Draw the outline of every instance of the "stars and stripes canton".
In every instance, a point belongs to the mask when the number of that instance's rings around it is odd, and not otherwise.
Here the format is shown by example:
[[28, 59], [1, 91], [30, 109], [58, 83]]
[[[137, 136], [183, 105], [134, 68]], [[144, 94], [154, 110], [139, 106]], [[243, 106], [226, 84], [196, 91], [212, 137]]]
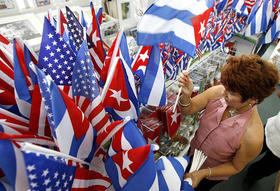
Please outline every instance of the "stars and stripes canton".
[[85, 114], [85, 115], [91, 123], [98, 133], [104, 128], [105, 128], [110, 124], [109, 117], [105, 111], [100, 95], [99, 88], [96, 78], [96, 74], [93, 68], [93, 65], [89, 53], [86, 40], [84, 41], [77, 55], [76, 63], [73, 70], [73, 74], [72, 78], [73, 80], [72, 89], [75, 102]]
[[41, 48], [40, 47], [38, 66], [46, 74], [51, 76], [54, 81], [57, 85], [68, 86], [72, 85], [72, 72], [76, 57], [74, 53], [69, 46], [58, 33], [56, 33], [54, 28], [51, 25], [49, 21], [45, 18], [44, 24], [44, 28], [42, 37]]
[[[47, 189], [52, 188], [51, 190], [71, 190], [75, 191], [90, 190], [105, 190], [112, 184], [106, 172], [104, 163], [101, 158], [97, 158], [90, 164], [85, 162], [77, 158], [55, 151], [26, 143], [23, 144], [21, 144], [21, 149], [23, 153], [25, 159], [26, 169], [28, 176], [29, 185], [38, 185], [37, 189], [42, 187]], [[41, 177], [38, 177], [38, 172]]]
[[60, 157], [48, 155], [26, 151], [24, 151], [23, 154], [26, 167], [26, 171], [28, 178], [29, 186], [31, 190], [35, 190], [42, 189], [47, 191], [56, 190], [71, 190], [75, 174], [76, 168], [75, 166], [71, 166], [66, 163], [65, 159]]
[[133, 190], [137, 189], [138, 190], [159, 190], [158, 180], [155, 165], [153, 152], [151, 144], [145, 146], [136, 148], [128, 150], [122, 151], [109, 158], [105, 163], [106, 170], [111, 180], [113, 185], [116, 190]]
[[130, 120], [114, 135], [109, 148], [108, 153], [109, 156], [112, 156], [117, 153], [124, 150], [128, 150], [134, 148], [145, 146], [147, 144], [142, 134], [137, 126], [133, 120]]
[[72, 50], [77, 53], [83, 41], [84, 37], [84, 33], [83, 28], [76, 17], [75, 17], [74, 13], [70, 10], [70, 8], [66, 6], [66, 11], [67, 23], [68, 29], [70, 33], [70, 38], [74, 44], [75, 50]]
[[156, 165], [157, 170], [159, 185], [159, 190], [180, 190], [181, 188], [181, 183], [186, 169], [190, 162], [189, 156], [171, 157], [162, 156], [157, 160]]

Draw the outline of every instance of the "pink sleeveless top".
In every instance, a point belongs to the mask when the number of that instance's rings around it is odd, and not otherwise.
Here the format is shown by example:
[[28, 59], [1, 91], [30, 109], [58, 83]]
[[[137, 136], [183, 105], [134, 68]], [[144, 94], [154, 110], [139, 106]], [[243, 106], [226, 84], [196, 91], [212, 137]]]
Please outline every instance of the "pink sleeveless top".
[[[230, 161], [232, 160], [240, 146], [241, 139], [246, 129], [247, 122], [254, 107], [251, 109], [243, 113], [221, 121], [224, 112], [227, 107], [227, 105], [224, 98], [218, 98], [210, 101], [207, 106], [203, 115], [200, 121], [200, 125], [193, 138], [190, 145], [191, 149], [190, 155], [193, 155], [195, 149], [201, 150], [207, 157], [206, 161], [204, 163], [200, 169], [203, 169], [209, 167], [214, 167]], [[214, 180], [225, 180], [230, 177], [210, 177], [207, 179]]]

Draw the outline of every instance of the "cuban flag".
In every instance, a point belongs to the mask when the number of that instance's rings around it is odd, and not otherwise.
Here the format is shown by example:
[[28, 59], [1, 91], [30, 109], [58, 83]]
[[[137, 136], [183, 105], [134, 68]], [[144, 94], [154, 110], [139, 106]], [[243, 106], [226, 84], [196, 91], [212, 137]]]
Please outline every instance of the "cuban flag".
[[[96, 17], [98, 21], [99, 25], [103, 24], [102, 23], [103, 15], [102, 11], [103, 13], [103, 9], [104, 8], [100, 7], [96, 15]], [[90, 5], [92, 9], [92, 2], [90, 2], [91, 4]]]
[[38, 80], [45, 106], [45, 108], [52, 131], [52, 134], [58, 146], [60, 151], [64, 153], [81, 159], [88, 162], [92, 160], [94, 154], [95, 148], [95, 142], [96, 132], [88, 120], [80, 109], [75, 105], [74, 101], [61, 90], [57, 86], [51, 79], [46, 77], [44, 73], [38, 68], [36, 68], [36, 72]]
[[169, 109], [166, 113], [166, 117], [168, 129], [168, 133], [170, 138], [172, 138], [175, 134], [180, 126], [182, 118], [182, 116], [179, 110], [179, 106], [177, 105], [175, 110], [173, 113], [173, 107]]
[[136, 123], [132, 120], [130, 120], [113, 136], [110, 147], [109, 146], [108, 155], [111, 156], [112, 156], [117, 153], [124, 150], [128, 150], [134, 148], [145, 146], [147, 144], [140, 130], [136, 125]]
[[112, 123], [108, 126], [102, 130], [103, 131], [99, 133], [101, 134], [98, 134], [96, 141], [97, 146], [102, 146], [108, 142], [120, 129], [124, 127], [126, 123], [130, 120], [130, 117], [127, 117], [123, 120], [116, 121]]
[[195, 41], [195, 36], [200, 31], [195, 31], [191, 19], [203, 13], [211, 7], [213, 6], [213, 0], [194, 0], [188, 1], [174, 0], [170, 1], [162, 0], [157, 1], [147, 10], [138, 24], [137, 31], [137, 43], [140, 45], [156, 45], [160, 43], [167, 42], [171, 43], [172, 46], [187, 53], [193, 57], [195, 54], [195, 49], [197, 45]]
[[86, 41], [84, 41], [81, 46], [77, 54], [76, 63], [73, 69], [72, 83], [72, 87], [73, 95], [76, 105], [79, 106], [82, 111], [91, 123], [96, 130], [98, 134], [105, 128], [110, 124], [109, 117], [105, 110], [100, 96], [98, 82], [97, 84], [96, 76], [90, 56]]
[[245, 36], [251, 36], [262, 32], [266, 32], [268, 26], [271, 19], [272, 13], [272, 8], [273, 8], [271, 0], [263, 0], [263, 1], [259, 8], [256, 12], [250, 23], [248, 23], [248, 25], [245, 31]]
[[262, 44], [265, 44], [273, 42], [275, 39], [279, 37], [280, 29], [280, 17], [278, 16], [276, 20], [275, 19], [273, 23], [266, 33], [263, 41]]
[[120, 120], [128, 116], [135, 120], [138, 120], [139, 112], [139, 104], [137, 98], [135, 83], [133, 74], [131, 70], [130, 59], [125, 35], [122, 30], [116, 38], [109, 52], [110, 59], [107, 59], [104, 66], [102, 70], [101, 80], [105, 83], [101, 96], [103, 100], [103, 103], [107, 110], [112, 116], [114, 120]]
[[157, 175], [154, 158], [152, 146], [150, 144], [145, 146], [136, 148], [128, 150], [122, 151], [109, 158], [105, 163], [106, 170], [110, 178], [115, 189], [118, 190], [130, 191], [133, 190], [137, 191], [150, 190], [159, 190], [158, 180]]
[[141, 83], [144, 77], [144, 76], [146, 69], [146, 68], [149, 58], [152, 46], [141, 46], [136, 55], [131, 66], [132, 67], [132, 71], [134, 75], [135, 77], [136, 75], [136, 79], [140, 79], [140, 83]]
[[153, 46], [151, 50], [149, 61], [148, 61], [144, 78], [143, 82], [140, 86], [140, 89], [138, 97], [139, 97], [139, 102], [145, 105], [160, 106], [166, 105], [167, 100], [166, 97], [165, 81], [162, 63], [160, 54], [160, 50], [158, 46]]
[[181, 189], [181, 185], [185, 171], [187, 167], [189, 164], [190, 160], [188, 156], [170, 157], [162, 156], [157, 160], [156, 165], [157, 170], [159, 185], [159, 190], [166, 191], [170, 190], [170, 191], [174, 190], [178, 190], [179, 191]]
[[44, 23], [44, 27], [42, 36], [42, 40], [39, 54], [38, 67], [46, 74], [51, 76], [55, 83], [61, 87], [66, 93], [72, 93], [70, 89], [72, 82], [72, 73], [76, 58], [75, 54], [69, 46], [63, 39], [56, 31], [54, 27], [50, 23], [46, 17]]
[[4, 173], [11, 187], [16, 191], [26, 190], [30, 189], [26, 172], [26, 167], [24, 161], [23, 156], [18, 146], [15, 142], [8, 140], [4, 140], [0, 139], [0, 150], [1, 154], [0, 161], [0, 167]]

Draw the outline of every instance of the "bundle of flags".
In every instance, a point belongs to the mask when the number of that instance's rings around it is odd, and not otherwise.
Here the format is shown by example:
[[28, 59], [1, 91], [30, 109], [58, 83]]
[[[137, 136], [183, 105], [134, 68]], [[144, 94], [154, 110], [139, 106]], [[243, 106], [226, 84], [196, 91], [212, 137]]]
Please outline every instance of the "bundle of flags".
[[[102, 9], [96, 14], [91, 2], [92, 21], [88, 25], [83, 17], [83, 12], [78, 19], [70, 8], [66, 6], [66, 17], [60, 9], [56, 20], [50, 14], [45, 18], [39, 55], [37, 56], [32, 49], [19, 38], [9, 42], [4, 36], [0, 36], [0, 150], [4, 154], [0, 159], [0, 188], [18, 190], [34, 190], [38, 188], [61, 190], [106, 190], [112, 184], [116, 190], [129, 190], [133, 189], [146, 190], [173, 190], [181, 189], [181, 181], [188, 162], [187, 157], [171, 158], [161, 158], [156, 163], [153, 154], [157, 146], [147, 144], [140, 130], [138, 121], [141, 105], [164, 106], [167, 102], [165, 79], [176, 79], [177, 74], [186, 68], [188, 61], [195, 56], [200, 56], [206, 51], [222, 47], [236, 32], [242, 32], [246, 35], [264, 33], [264, 44], [278, 37], [278, 1], [260, 0], [212, 0], [172, 1], [158, 0], [147, 10], [138, 26], [138, 44], [142, 45], [133, 60], [130, 57], [126, 37], [121, 29], [107, 53], [103, 47], [104, 43], [101, 36], [100, 27], [102, 20]], [[179, 116], [177, 111], [169, 116]]]
[[[14, 39], [11, 44], [4, 36], [0, 35], [0, 72], [0, 150], [4, 156], [0, 160], [0, 188], [6, 190], [35, 190], [39, 188], [47, 190], [107, 190], [111, 185], [118, 189], [125, 189], [129, 190], [137, 184], [140, 190], [159, 189], [158, 171], [154, 157], [154, 153], [156, 146], [147, 144], [138, 125], [139, 112], [140, 104], [162, 106], [166, 104], [165, 76], [159, 46], [143, 47], [144, 52], [132, 62], [130, 57], [125, 34], [121, 30], [106, 55], [104, 49], [100, 31], [101, 13], [96, 16], [92, 3], [92, 23], [88, 26], [82, 14], [78, 20], [70, 8], [66, 6], [66, 17], [60, 9], [56, 20], [50, 13], [44, 20], [41, 47], [38, 55], [20, 39]], [[136, 75], [142, 82], [136, 87]], [[144, 180], [145, 184], [138, 185]]]
[[[238, 32], [246, 36], [258, 35], [262, 33], [265, 37], [261, 39], [261, 44], [265, 43], [269, 43], [275, 40], [279, 35], [279, 28], [277, 27], [279, 8], [279, 1], [265, 0], [205, 0], [201, 1], [195, 0], [191, 2], [171, 1], [158, 0], [146, 12], [141, 20], [139, 21], [137, 39], [138, 44], [145, 46], [152, 46], [161, 43], [170, 43], [170, 45], [182, 51], [191, 57], [200, 57], [204, 52], [214, 50], [221, 47], [222, 51], [227, 42]], [[174, 66], [172, 59], [176, 61], [176, 57], [172, 57], [170, 61], [166, 61], [166, 66]], [[167, 75], [169, 78], [172, 73], [169, 67], [165, 67]], [[168, 54], [164, 53], [163, 58]]]

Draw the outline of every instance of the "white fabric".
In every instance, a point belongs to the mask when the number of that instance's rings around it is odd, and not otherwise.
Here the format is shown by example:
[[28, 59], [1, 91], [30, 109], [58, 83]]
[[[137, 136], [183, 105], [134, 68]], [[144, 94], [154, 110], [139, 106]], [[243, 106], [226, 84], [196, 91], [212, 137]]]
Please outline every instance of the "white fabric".
[[271, 151], [274, 155], [280, 158], [280, 122], [280, 111], [277, 115], [268, 119], [265, 130], [266, 142], [267, 146]]

